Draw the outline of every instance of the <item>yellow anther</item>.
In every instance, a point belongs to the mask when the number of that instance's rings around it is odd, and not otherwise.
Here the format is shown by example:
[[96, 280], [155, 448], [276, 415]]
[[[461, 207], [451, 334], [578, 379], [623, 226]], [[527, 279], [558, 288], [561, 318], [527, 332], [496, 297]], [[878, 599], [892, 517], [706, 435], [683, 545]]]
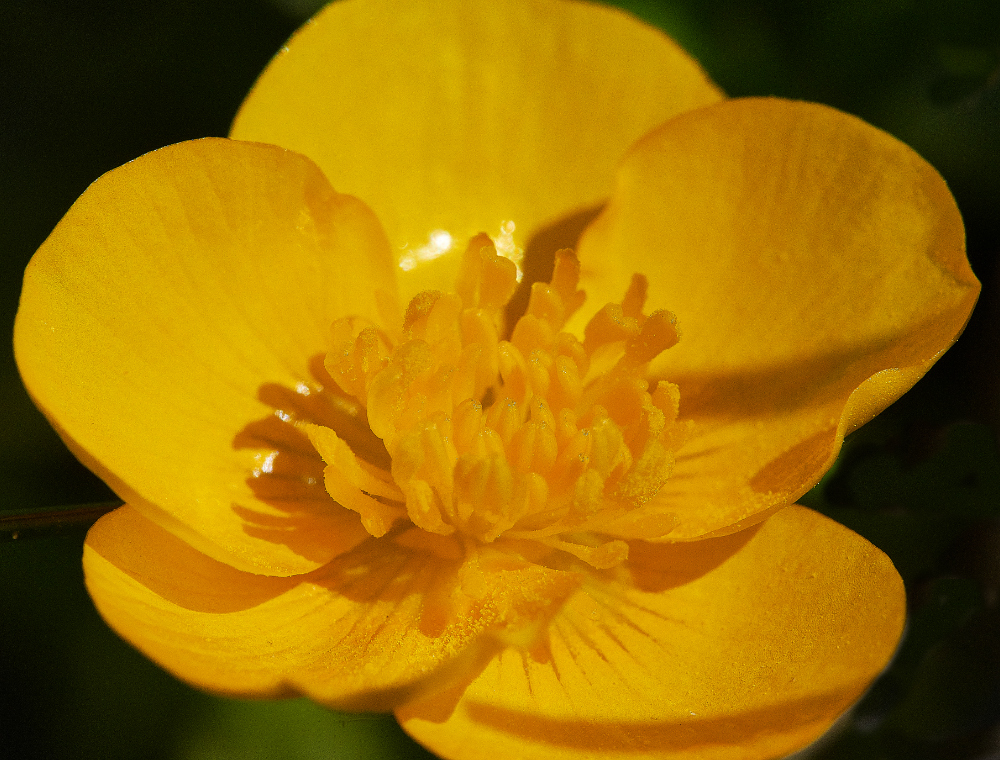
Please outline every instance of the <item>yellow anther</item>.
[[666, 381], [660, 381], [652, 395], [652, 402], [660, 409], [664, 412], [666, 425], [672, 425], [677, 419], [679, 412], [679, 403], [680, 395], [678, 387], [674, 384]]
[[629, 318], [639, 320], [642, 315], [642, 311], [646, 301], [648, 290], [648, 281], [646, 277], [638, 273], [633, 275], [628, 288], [621, 304], [624, 315]]
[[433, 347], [436, 359], [440, 362], [446, 363], [454, 360], [462, 348], [462, 341], [460, 319], [462, 312], [461, 300], [453, 294], [446, 294], [437, 300], [427, 318], [425, 329], [420, 337]]
[[510, 342], [526, 355], [536, 350], [550, 351], [556, 336], [554, 329], [547, 321], [529, 313], [519, 320], [511, 336]]
[[395, 483], [382, 479], [359, 459], [345, 442], [331, 429], [314, 424], [302, 423], [297, 427], [305, 432], [327, 466], [324, 471], [324, 481], [328, 493], [342, 505], [358, 513], [365, 528], [374, 536], [383, 536], [395, 521], [403, 517], [403, 510], [398, 506], [402, 493]]
[[502, 312], [517, 286], [517, 268], [514, 262], [495, 253], [495, 249], [491, 247], [481, 251], [483, 265], [482, 274], [482, 284], [479, 296], [479, 303], [482, 308], [492, 311]]
[[429, 532], [444, 535], [448, 535], [455, 532], [455, 526], [444, 521], [441, 512], [440, 503], [429, 484], [420, 480], [412, 480], [401, 486], [405, 495], [407, 515], [416, 526]]
[[451, 405], [456, 406], [466, 400], [477, 398], [481, 395], [480, 386], [481, 365], [484, 352], [484, 346], [474, 343], [463, 346], [453, 374], [447, 389], [451, 399]]
[[552, 474], [553, 484], [561, 490], [576, 481], [590, 465], [590, 455], [592, 447], [592, 431], [587, 427], [577, 430], [571, 439], [564, 445], [557, 458], [556, 465]]
[[531, 420], [547, 428], [554, 430], [556, 425], [556, 420], [548, 403], [543, 398], [537, 398], [532, 401], [530, 409], [530, 416]]
[[521, 406], [512, 399], [507, 398], [498, 401], [491, 406], [487, 413], [487, 426], [497, 433], [506, 446], [510, 441], [517, 430], [521, 425], [523, 420]]
[[504, 307], [517, 287], [517, 266], [510, 260], [497, 254], [493, 241], [483, 232], [471, 239], [462, 259], [456, 283], [456, 292], [466, 308], [482, 308], [493, 317], [499, 327]]
[[577, 288], [580, 272], [579, 262], [574, 252], [570, 249], [561, 249], [555, 255], [553, 274], [550, 283], [552, 290], [557, 293], [562, 302], [563, 308], [563, 322], [559, 327], [582, 305], [585, 299], [585, 293]]
[[555, 358], [551, 373], [551, 380], [547, 396], [551, 409], [558, 410], [569, 407], [574, 410], [583, 393], [583, 384], [576, 363], [568, 356], [562, 355]]
[[[642, 312], [649, 286], [641, 274], [634, 277], [621, 303], [605, 305], [586, 326], [584, 340], [560, 330], [585, 299], [578, 287], [580, 266], [571, 250], [557, 252], [550, 283], [534, 283], [526, 312], [515, 325], [509, 341], [500, 340], [505, 305], [516, 285], [516, 268], [484, 234], [471, 239], [462, 260], [454, 294], [425, 290], [410, 302], [395, 346], [386, 332], [359, 318], [344, 318], [333, 324], [326, 366], [334, 380], [365, 407], [372, 432], [382, 439], [391, 461], [391, 472], [379, 470], [359, 459], [335, 434], [309, 434], [328, 464], [326, 478], [329, 494], [356, 512], [372, 535], [383, 536], [397, 521], [411, 521], [406, 546], [427, 546], [440, 553], [507, 538], [539, 542], [543, 551], [560, 550], [599, 568], [611, 567], [627, 557], [625, 538], [660, 537], [670, 531], [674, 518], [649, 506], [673, 468], [674, 453], [687, 427], [678, 422], [679, 396], [676, 386], [662, 381], [651, 391], [645, 374], [649, 363], [678, 340], [675, 319], [668, 311]], [[439, 537], [425, 541], [415, 537], [425, 532]]]
[[552, 356], [546, 351], [536, 350], [529, 355], [526, 370], [532, 397], [544, 398], [548, 395], [551, 382], [551, 371], [553, 364]]
[[592, 411], [592, 418], [589, 424], [591, 434], [590, 465], [606, 479], [631, 463], [631, 454], [625, 446], [621, 429], [614, 422], [603, 407], [595, 406]]
[[532, 283], [528, 308], [526, 314], [544, 322], [556, 329], [561, 328], [565, 321], [564, 307], [561, 297], [550, 285], [539, 282]]
[[467, 399], [456, 405], [452, 417], [452, 429], [453, 443], [460, 454], [473, 450], [477, 440], [481, 436], [484, 425], [484, 419], [482, 405], [472, 397]]
[[572, 409], [564, 408], [559, 410], [555, 429], [560, 450], [564, 450], [572, 439], [576, 436], [579, 431], [577, 424], [577, 415]]
[[481, 400], [486, 391], [494, 385], [499, 372], [499, 359], [497, 349], [499, 341], [496, 327], [487, 313], [479, 309], [468, 309], [463, 312], [461, 321], [463, 342], [467, 347], [478, 346], [479, 354], [476, 360], [475, 385], [471, 397]]
[[487, 233], [480, 233], [472, 238], [469, 242], [462, 258], [455, 284], [455, 292], [462, 300], [465, 308], [474, 308], [479, 306], [480, 302], [479, 298], [482, 279], [481, 274], [482, 266], [481, 251], [494, 246]]
[[518, 472], [525, 473], [531, 471], [531, 467], [535, 443], [536, 425], [532, 422], [528, 422], [521, 425], [515, 432], [507, 449], [507, 457], [511, 464]]
[[637, 424], [641, 417], [647, 382], [641, 377], [620, 373], [609, 373], [602, 380], [607, 380], [607, 384], [602, 383], [599, 387], [600, 391], [593, 403], [600, 405], [618, 425], [625, 427]]
[[424, 452], [424, 464], [421, 475], [433, 486], [448, 511], [452, 500], [453, 480], [453, 469], [458, 456], [450, 440], [451, 427], [449, 419], [435, 419], [425, 424], [422, 429], [420, 441]]
[[585, 328], [584, 349], [590, 354], [600, 347], [609, 344], [625, 341], [637, 335], [639, 330], [638, 322], [635, 318], [627, 317], [620, 304], [606, 304], [591, 320]]
[[398, 427], [404, 428], [426, 415], [426, 397], [419, 393], [419, 388], [413, 388], [423, 376], [431, 372], [433, 365], [430, 347], [424, 341], [410, 340], [398, 347], [386, 367], [373, 377], [369, 385], [367, 403], [369, 424], [373, 432], [385, 442], [394, 439]]
[[516, 346], [503, 340], [498, 347], [499, 367], [503, 390], [505, 396], [519, 403], [525, 402], [529, 395], [530, 388], [528, 376], [528, 368], [524, 356]]
[[465, 455], [456, 462], [454, 475], [455, 485], [456, 512], [466, 531], [481, 537], [502, 521], [509, 520], [511, 503], [515, 494], [515, 477], [507, 460], [501, 453], [480, 457]]
[[590, 359], [582, 343], [573, 336], [567, 333], [560, 333], [557, 337], [554, 344], [554, 354], [557, 356], [565, 356], [572, 359], [577, 368], [577, 373], [581, 378], [587, 375], [590, 368]]
[[346, 317], [335, 321], [331, 326], [330, 335], [331, 350], [325, 357], [324, 366], [333, 378], [344, 391], [353, 395], [363, 403], [367, 401], [367, 386], [371, 378], [387, 364], [392, 350], [390, 342], [384, 334], [368, 321], [358, 317]]
[[360, 332], [355, 341], [353, 355], [353, 367], [358, 377], [366, 386], [372, 377], [386, 366], [389, 360], [390, 350], [387, 339], [380, 331], [373, 327], [367, 327]]
[[597, 515], [605, 504], [603, 493], [605, 480], [595, 469], [588, 469], [577, 479], [574, 485], [570, 510], [574, 522], [578, 523], [585, 519]]
[[552, 469], [558, 454], [558, 447], [555, 432], [544, 414], [537, 415], [533, 413], [532, 420], [522, 425], [515, 433], [508, 448], [508, 459], [514, 468], [522, 473], [533, 472], [544, 475]]
[[627, 342], [625, 350], [626, 357], [631, 361], [644, 364], [649, 362], [665, 350], [676, 344], [679, 338], [674, 315], [666, 310], [659, 310], [650, 315], [642, 323], [638, 335]]
[[418, 293], [409, 303], [404, 316], [403, 327], [403, 332], [410, 332], [418, 329], [422, 334], [422, 329], [433, 307], [443, 294], [439, 291], [428, 290]]

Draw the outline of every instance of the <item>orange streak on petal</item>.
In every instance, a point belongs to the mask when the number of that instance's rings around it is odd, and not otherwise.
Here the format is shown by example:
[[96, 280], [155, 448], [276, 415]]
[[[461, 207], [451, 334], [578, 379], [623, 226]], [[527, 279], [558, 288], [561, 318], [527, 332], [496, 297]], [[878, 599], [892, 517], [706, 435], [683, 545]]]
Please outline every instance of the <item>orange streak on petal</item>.
[[430, 693], [395, 711], [405, 730], [431, 750], [453, 760], [486, 760], [500, 756], [531, 760], [609, 760], [626, 756], [640, 760], [761, 760], [784, 755], [813, 741], [858, 697], [889, 660], [902, 630], [906, 604], [902, 583], [888, 559], [859, 536], [811, 511], [794, 505], [753, 529], [723, 538], [670, 546], [634, 543], [627, 563], [597, 574], [561, 609], [544, 635], [530, 645], [506, 647], [463, 689]]

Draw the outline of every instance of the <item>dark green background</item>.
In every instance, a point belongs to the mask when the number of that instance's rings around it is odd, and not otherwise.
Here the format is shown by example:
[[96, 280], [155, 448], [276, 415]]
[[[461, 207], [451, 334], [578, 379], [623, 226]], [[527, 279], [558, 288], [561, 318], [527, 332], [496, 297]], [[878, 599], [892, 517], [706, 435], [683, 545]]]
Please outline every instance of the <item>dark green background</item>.
[[[996, 440], [1000, 410], [1000, 339], [997, 258], [1000, 247], [1000, 5], [996, 0], [816, 0], [812, 2], [712, 0], [635, 0], [626, 6], [672, 33], [730, 95], [771, 94], [821, 101], [859, 115], [910, 143], [939, 169], [951, 186], [966, 219], [970, 258], [985, 290], [964, 337], [909, 395], [849, 439], [837, 468], [805, 501], [861, 532], [890, 554], [908, 584], [911, 614], [907, 637], [894, 664], [830, 742], [816, 751], [821, 758], [1000, 758], [1000, 476]], [[241, 100], [269, 58], [309, 13], [310, 0], [163, 0], [155, 5], [97, 0], [0, 0], [0, 307], [5, 330], [12, 324], [24, 265], [74, 199], [100, 174], [150, 150], [189, 138], [224, 134]], [[79, 566], [83, 529], [0, 543], [0, 757], [60, 759], [393, 758], [427, 757], [386, 717], [335, 715], [304, 702], [247, 703], [202, 696], [166, 675], [122, 643], [98, 618], [84, 592]], [[1, 353], [0, 512], [99, 501], [109, 493], [70, 456], [25, 396], [8, 347]]]

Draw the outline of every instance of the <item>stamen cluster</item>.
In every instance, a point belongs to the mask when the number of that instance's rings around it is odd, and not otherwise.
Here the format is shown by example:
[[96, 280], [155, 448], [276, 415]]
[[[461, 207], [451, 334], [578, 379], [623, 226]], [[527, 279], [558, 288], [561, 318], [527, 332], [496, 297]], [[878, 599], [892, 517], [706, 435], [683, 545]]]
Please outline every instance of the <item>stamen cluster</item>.
[[647, 282], [636, 274], [621, 304], [607, 304], [588, 322], [582, 342], [561, 328], [586, 298], [578, 286], [579, 263], [571, 250], [558, 251], [550, 283], [533, 283], [526, 313], [517, 321], [509, 340], [502, 340], [504, 308], [517, 286], [516, 265], [498, 254], [489, 236], [474, 237], [464, 254], [454, 293], [422, 291], [408, 305], [400, 335], [394, 337], [366, 320], [350, 316], [334, 322], [325, 367], [340, 387], [366, 407], [370, 429], [382, 440], [391, 458], [391, 472], [366, 462], [329, 428], [303, 425], [326, 464], [325, 488], [337, 502], [358, 512], [371, 535], [384, 536], [397, 521], [407, 521], [429, 533], [488, 543], [498, 540], [529, 540], [570, 553], [596, 567], [611, 567], [627, 557], [626, 538], [668, 533], [673, 524], [670, 516], [642, 509], [669, 477], [684, 427], [677, 423], [679, 395], [676, 385], [661, 381], [651, 391], [644, 375], [650, 361], [679, 340], [673, 315], [664, 310], [643, 316]]

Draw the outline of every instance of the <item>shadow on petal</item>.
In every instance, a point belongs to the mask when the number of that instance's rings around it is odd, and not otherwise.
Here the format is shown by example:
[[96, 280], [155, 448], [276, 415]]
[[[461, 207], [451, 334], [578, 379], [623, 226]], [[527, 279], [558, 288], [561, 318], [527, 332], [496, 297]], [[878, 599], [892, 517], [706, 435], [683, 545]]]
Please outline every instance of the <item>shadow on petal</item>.
[[[308, 422], [332, 428], [359, 456], [375, 466], [388, 469], [390, 462], [383, 444], [371, 431], [363, 408], [341, 391], [323, 367], [323, 354], [316, 354], [309, 360], [313, 383], [299, 383], [295, 389], [275, 383], [262, 384], [257, 397], [275, 411], [271, 414], [247, 424], [233, 439], [233, 448], [257, 450], [256, 465], [245, 481], [257, 499], [276, 510], [268, 513], [235, 503], [231, 508], [242, 519], [247, 535], [285, 545], [301, 556], [318, 559], [341, 554], [369, 537], [356, 514], [337, 504], [326, 491], [323, 480], [324, 463], [306, 435], [296, 427], [296, 422]], [[316, 542], [317, 536], [324, 536], [321, 545]]]
[[580, 237], [585, 229], [603, 211], [604, 203], [596, 206], [584, 208], [559, 218], [535, 231], [526, 244], [522, 263], [523, 277], [505, 310], [506, 332], [509, 335], [517, 321], [526, 312], [532, 284], [536, 282], [549, 282], [553, 273], [555, 253], [559, 250], [566, 248], [576, 249]]
[[502, 614], [490, 598], [464, 603], [459, 593], [461, 560], [443, 560], [398, 544], [390, 537], [368, 540], [315, 571], [292, 577], [271, 577], [238, 570], [203, 554], [127, 505], [103, 517], [89, 532], [83, 561], [88, 588], [108, 623], [142, 651], [183, 679], [216, 693], [245, 697], [282, 697], [302, 693], [338, 709], [384, 711], [390, 709], [444, 664], [452, 661]]
[[[904, 585], [887, 557], [854, 533], [808, 509], [792, 505], [743, 533], [676, 546], [633, 545], [625, 567], [593, 575], [565, 602], [535, 643], [509, 643], [460, 693], [455, 687], [442, 694], [423, 694], [395, 711], [405, 730], [430, 749], [446, 757], [490, 758], [493, 754], [535, 760], [611, 759], [625, 756], [751, 760], [783, 756], [815, 739], [858, 697], [891, 657], [902, 630], [905, 614]], [[461, 754], [461, 748], [474, 735], [490, 752]]]
[[476, 723], [535, 742], [573, 749], [585, 750], [613, 745], [620, 750], [640, 748], [644, 751], [686, 751], [699, 746], [728, 745], [745, 746], [753, 743], [750, 737], [762, 737], [790, 726], [804, 726], [827, 719], [830, 703], [844, 700], [864, 686], [860, 685], [855, 688], [794, 699], [769, 707], [742, 711], [735, 707], [731, 715], [706, 719], [693, 716], [689, 720], [656, 722], [646, 721], [627, 722], [623, 721], [605, 722], [590, 720], [562, 720], [534, 715], [470, 701], [466, 706], [470, 719]]
[[693, 421], [692, 432], [678, 453], [674, 473], [653, 500], [665, 511], [677, 512], [680, 526], [670, 535], [674, 541], [733, 531], [763, 519], [772, 511], [796, 500], [817, 482], [838, 453], [842, 437], [889, 405], [913, 385], [935, 361], [938, 342], [933, 325], [920, 323], [912, 338], [902, 343], [887, 337], [864, 344], [817, 349], [803, 348], [801, 358], [757, 366], [742, 366], [716, 371], [671, 373], [669, 358], [652, 372], [653, 379], [667, 379], [680, 387], [681, 417]]
[[749, 485], [752, 490], [761, 493], [775, 492], [782, 493], [794, 492], [815, 477], [816, 473], [823, 470], [832, 453], [837, 431], [835, 427], [820, 431], [798, 443], [763, 466], [749, 481]]
[[667, 544], [656, 544], [643, 541], [634, 541], [629, 543], [629, 554], [626, 566], [631, 575], [631, 585], [644, 592], [660, 592], [689, 583], [716, 568], [736, 553], [756, 535], [761, 525], [757, 525], [745, 530], [725, 536], [697, 541]]
[[883, 369], [924, 363], [925, 357], [883, 347], [849, 347], [840, 351], [812, 352], [780, 364], [757, 365], [719, 373], [671, 373], [669, 369], [669, 352], [665, 353], [666, 365], [653, 373], [655, 380], [666, 379], [678, 385], [681, 391], [682, 414], [687, 417], [722, 421], [741, 418], [770, 416], [779, 413], [824, 406], [839, 399], [845, 402], [850, 393], [872, 374]]
[[[88, 532], [87, 545], [115, 567], [158, 596], [188, 610], [205, 613], [229, 613], [251, 609], [281, 595], [299, 583], [299, 577], [270, 577], [243, 572], [207, 556], [130, 507], [126, 506], [114, 512], [114, 519], [101, 520]], [[170, 572], [162, 571], [166, 567], [176, 568]]]

